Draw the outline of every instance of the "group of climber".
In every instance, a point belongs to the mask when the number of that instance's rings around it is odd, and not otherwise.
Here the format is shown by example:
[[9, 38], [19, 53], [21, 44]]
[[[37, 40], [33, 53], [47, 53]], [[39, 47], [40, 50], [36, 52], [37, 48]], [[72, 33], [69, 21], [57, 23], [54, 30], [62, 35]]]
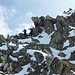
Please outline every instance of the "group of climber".
[[[27, 35], [27, 30], [25, 29], [23, 30], [24, 34], [24, 36], [31, 36], [33, 35], [33, 28], [35, 27], [30, 27], [32, 28], [29, 28], [30, 32], [29, 35]], [[36, 22], [34, 22], [34, 24], [36, 28], [37, 28], [39, 24], [36, 20]]]
[[[32, 36], [33, 32], [33, 28], [29, 28], [30, 31], [29, 36]], [[27, 30], [25, 29], [23, 30], [24, 34], [25, 37], [29, 35], [27, 35]]]
[[[41, 16], [40, 18], [37, 18], [37, 20], [33, 20], [35, 27], [35, 28], [39, 28], [40, 23], [41, 21], [41, 25], [43, 28], [44, 25], [45, 17]], [[33, 30], [34, 27], [30, 26], [32, 27], [28, 29], [30, 30], [29, 36], [31, 36], [32, 36], [34, 31]], [[22, 31], [24, 32], [24, 36], [28, 36], [27, 34], [27, 30], [25, 29]]]

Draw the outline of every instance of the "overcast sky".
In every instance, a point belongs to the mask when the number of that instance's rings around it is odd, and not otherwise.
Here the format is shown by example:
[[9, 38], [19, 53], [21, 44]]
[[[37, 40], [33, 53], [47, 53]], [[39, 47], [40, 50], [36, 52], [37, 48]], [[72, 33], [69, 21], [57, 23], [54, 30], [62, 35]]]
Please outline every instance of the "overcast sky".
[[[63, 13], [64, 10], [68, 10], [70, 8], [75, 9], [75, 0], [0, 0], [0, 27], [2, 30], [1, 29], [0, 33], [4, 32], [2, 31], [6, 32], [4, 31], [8, 32], [13, 29], [18, 27], [19, 25], [20, 27], [23, 26], [24, 28], [24, 23], [26, 25], [27, 23], [27, 25], [32, 23], [31, 18], [33, 16], [42, 16], [43, 15], [44, 16], [49, 15], [53, 17], [56, 17], [58, 14]], [[4, 29], [6, 30], [3, 30]]]

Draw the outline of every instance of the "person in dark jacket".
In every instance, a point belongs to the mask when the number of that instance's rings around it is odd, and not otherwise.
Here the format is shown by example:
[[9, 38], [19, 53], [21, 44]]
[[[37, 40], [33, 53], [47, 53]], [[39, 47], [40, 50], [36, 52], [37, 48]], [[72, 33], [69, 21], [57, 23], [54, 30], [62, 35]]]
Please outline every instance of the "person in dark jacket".
[[27, 33], [25, 32], [27, 32], [25, 28], [23, 31], [24, 32], [24, 36], [27, 36]]

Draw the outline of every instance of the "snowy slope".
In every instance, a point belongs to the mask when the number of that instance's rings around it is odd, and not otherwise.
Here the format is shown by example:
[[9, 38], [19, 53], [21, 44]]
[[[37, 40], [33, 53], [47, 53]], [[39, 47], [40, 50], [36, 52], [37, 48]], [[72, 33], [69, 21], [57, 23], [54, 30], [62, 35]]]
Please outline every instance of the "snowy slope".
[[[55, 56], [53, 57], [58, 57], [60, 59], [68, 59], [70, 56], [72, 51], [73, 52], [75, 49], [75, 45], [74, 47], [70, 47], [63, 51], [60, 51], [55, 49], [51, 47], [50, 48], [53, 53], [51, 53]], [[45, 33], [44, 29], [43, 32], [36, 37], [32, 37], [35, 39], [38, 39], [40, 42], [40, 44], [49, 44], [49, 43], [51, 40], [51, 35], [55, 32], [53, 32], [49, 35], [46, 33]], [[41, 49], [40, 51], [36, 50], [28, 49], [27, 52], [28, 53], [33, 56], [30, 58], [33, 59], [35, 62], [36, 58], [34, 56], [34, 52], [38, 52], [42, 54], [44, 57], [44, 62], [46, 60], [45, 57], [49, 54], [47, 54], [43, 52], [42, 51]], [[30, 63], [28, 64], [24, 66], [23, 65], [23, 70], [16, 74], [14, 75], [21, 75], [28, 74], [27, 70], [30, 65]], [[19, 39], [18, 41], [22, 43], [28, 42], [28, 43], [32, 42], [31, 38], [26, 38], [28, 39]], [[26, 44], [20, 44], [19, 43], [18, 48], [15, 52], [14, 50], [13, 53], [19, 52], [23, 47], [24, 49], [24, 46], [28, 45]], [[59, 51], [60, 52], [62, 52], [66, 54], [66, 57], [62, 57], [58, 56]], [[70, 45], [69, 44], [69, 40], [66, 40], [66, 43], [65, 41], [63, 47]], [[6, 44], [1, 47], [0, 48], [0, 49], [7, 50], [7, 45]], [[70, 33], [69, 36], [70, 37], [75, 35], [75, 33], [72, 33], [75, 31], [71, 32], [73, 31], [69, 32]], [[10, 56], [11, 59], [15, 61], [17, 61], [17, 58]], [[10, 42], [9, 45], [12, 46], [16, 46], [14, 43]], [[38, 38], [39, 35], [43, 36], [43, 38]], [[75, 59], [74, 61], [70, 61], [70, 62], [75, 64]], [[55, 28], [56, 30], [56, 25]], [[54, 75], [55, 75], [55, 74], [54, 73]]]
[[[72, 53], [75, 49], [75, 45], [74, 47], [70, 47], [63, 51], [60, 51], [50, 47], [51, 51], [52, 51], [54, 56], [59, 58], [60, 59], [68, 59], [71, 55], [71, 51]], [[44, 38], [38, 38], [39, 34], [36, 38], [35, 36], [34, 39], [38, 39], [40, 42], [40, 44], [49, 44], [49, 43], [51, 39], [51, 37], [50, 37], [54, 32], [49, 35], [43, 31], [40, 35], [44, 36], [42, 37]], [[34, 50], [27, 50], [27, 52], [31, 55], [33, 55], [33, 57], [30, 59], [33, 59], [35, 62], [36, 58], [34, 56], [34, 51], [35, 52], [39, 52], [43, 54], [44, 57], [44, 59], [47, 54], [43, 53], [42, 51]], [[30, 65], [30, 64], [25, 65], [27, 66], [23, 66], [23, 70], [19, 73], [15, 75], [21, 75], [29, 73], [27, 71], [27, 70]], [[32, 42], [30, 37], [29, 39], [19, 40], [20, 41], [23, 43], [26, 42]], [[58, 56], [59, 51], [60, 52], [62, 52], [66, 54], [66, 57], [62, 57]], [[69, 44], [69, 40], [66, 40], [66, 43], [65, 41], [63, 47], [70, 45]], [[71, 32], [70, 32], [69, 36], [74, 36], [75, 34], [75, 33]], [[75, 64], [75, 60], [71, 61], [70, 62], [74, 64]], [[19, 50], [18, 48], [17, 52]], [[20, 46], [20, 48], [21, 48], [21, 47]], [[74, 72], [74, 74], [75, 74], [75, 73]], [[54, 73], [54, 75], [55, 75], [55, 74]]]

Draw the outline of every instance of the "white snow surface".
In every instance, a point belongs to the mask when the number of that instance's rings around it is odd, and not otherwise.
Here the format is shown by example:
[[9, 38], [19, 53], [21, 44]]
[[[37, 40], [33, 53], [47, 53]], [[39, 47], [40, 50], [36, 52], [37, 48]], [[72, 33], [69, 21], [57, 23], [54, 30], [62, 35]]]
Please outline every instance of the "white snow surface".
[[75, 75], [75, 73], [72, 69], [71, 72], [73, 72]]
[[71, 61], [69, 61], [70, 63], [75, 64], [75, 60]]
[[[69, 26], [70, 28], [75, 30], [75, 27], [71, 26]], [[75, 24], [75, 23], [74, 22], [74, 24]]]
[[[75, 51], [75, 46], [73, 47], [68, 47], [66, 50], [62, 51], [57, 50], [54, 48], [50, 47], [51, 51], [52, 51], [54, 56], [59, 58], [60, 59], [69, 59], [71, 55], [71, 52]], [[66, 57], [62, 57], [58, 56], [59, 51], [60, 52], [64, 52], [62, 53], [66, 54]]]
[[30, 43], [31, 41], [32, 43], [32, 39], [30, 38], [26, 38], [28, 39], [19, 39], [19, 42], [25, 43], [26, 42]]
[[14, 61], [17, 61], [18, 59], [10, 55], [9, 57]]
[[62, 51], [62, 52], [66, 54], [66, 55], [65, 59], [69, 59], [71, 55], [71, 52], [75, 51], [75, 46], [73, 47], [68, 47], [66, 50]]
[[63, 49], [65, 46], [69, 46], [69, 40], [66, 40], [66, 42], [64, 42]]
[[54, 29], [57, 30], [56, 24], [54, 24]]
[[[47, 33], [45, 33], [44, 29], [43, 32], [36, 37], [34, 37], [34, 39], [38, 39], [40, 42], [40, 44], [49, 44], [51, 39]], [[38, 38], [39, 35], [43, 36], [43, 38]]]
[[15, 46], [17, 45], [11, 42], [8, 44], [11, 46]]
[[7, 50], [8, 49], [6, 44], [2, 46], [0, 48], [2, 50]]
[[18, 48], [15, 52], [14, 50], [13, 53], [19, 52], [22, 48], [24, 48], [22, 44], [20, 44], [19, 43]]
[[69, 36], [67, 37], [70, 37], [75, 36], [75, 30], [73, 30], [69, 32]]

